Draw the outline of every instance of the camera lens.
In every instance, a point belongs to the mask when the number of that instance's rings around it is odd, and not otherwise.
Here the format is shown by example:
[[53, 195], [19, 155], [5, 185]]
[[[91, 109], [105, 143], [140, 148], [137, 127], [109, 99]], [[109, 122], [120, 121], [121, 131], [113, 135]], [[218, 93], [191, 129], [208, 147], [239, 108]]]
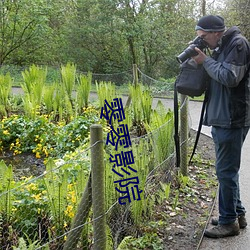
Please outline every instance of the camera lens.
[[185, 61], [189, 58], [194, 56], [198, 54], [195, 50], [196, 45], [192, 44], [189, 47], [184, 50], [181, 54], [177, 56], [177, 60], [179, 63], [183, 63]]
[[176, 57], [178, 62], [181, 63], [182, 63], [191, 57], [192, 57], [199, 54], [195, 51], [195, 47], [197, 47], [201, 50], [205, 49], [207, 46], [207, 44], [201, 37], [197, 36], [192, 42], [190, 46], [185, 49], [181, 54]]

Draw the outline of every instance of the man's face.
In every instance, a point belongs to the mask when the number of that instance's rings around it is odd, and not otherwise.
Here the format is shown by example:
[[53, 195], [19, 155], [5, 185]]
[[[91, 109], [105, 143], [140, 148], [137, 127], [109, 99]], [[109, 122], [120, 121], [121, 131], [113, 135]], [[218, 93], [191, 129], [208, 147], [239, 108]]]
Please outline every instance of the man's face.
[[215, 49], [218, 45], [219, 39], [220, 41], [221, 33], [222, 32], [208, 32], [201, 30], [197, 30], [196, 32], [198, 36], [202, 38], [207, 43], [209, 48], [211, 49]]

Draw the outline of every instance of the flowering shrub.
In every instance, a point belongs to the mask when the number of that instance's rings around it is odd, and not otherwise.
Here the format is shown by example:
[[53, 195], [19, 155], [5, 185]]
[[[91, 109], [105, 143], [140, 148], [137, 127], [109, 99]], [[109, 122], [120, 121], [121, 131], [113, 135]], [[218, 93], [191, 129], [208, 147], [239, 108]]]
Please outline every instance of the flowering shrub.
[[33, 152], [37, 158], [62, 155], [68, 151], [73, 151], [88, 139], [89, 130], [92, 124], [98, 121], [98, 113], [92, 108], [90, 107], [85, 109], [83, 115], [79, 116], [68, 123], [64, 122], [55, 123], [50, 120], [50, 116], [47, 115], [39, 116], [33, 119], [25, 116], [21, 116], [13, 115], [7, 118], [3, 118], [0, 122], [0, 148], [1, 152], [12, 151], [14, 155], [20, 154], [26, 152]]

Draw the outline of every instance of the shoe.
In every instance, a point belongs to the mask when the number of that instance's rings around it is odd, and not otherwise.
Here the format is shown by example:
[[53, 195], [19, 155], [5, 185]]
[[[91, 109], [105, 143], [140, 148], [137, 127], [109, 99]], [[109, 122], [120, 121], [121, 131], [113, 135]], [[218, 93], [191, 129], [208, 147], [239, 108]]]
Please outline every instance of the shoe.
[[205, 236], [211, 238], [221, 238], [230, 236], [234, 236], [239, 235], [240, 231], [238, 230], [240, 230], [238, 222], [235, 222], [231, 224], [222, 225], [224, 224], [218, 224], [218, 225], [213, 227], [209, 229], [206, 229], [204, 233]]
[[[240, 229], [244, 229], [247, 225], [247, 223], [246, 219], [245, 214], [238, 216], [238, 221]], [[218, 219], [216, 218], [212, 218], [211, 220], [211, 224], [216, 226], [217, 224], [218, 226]]]

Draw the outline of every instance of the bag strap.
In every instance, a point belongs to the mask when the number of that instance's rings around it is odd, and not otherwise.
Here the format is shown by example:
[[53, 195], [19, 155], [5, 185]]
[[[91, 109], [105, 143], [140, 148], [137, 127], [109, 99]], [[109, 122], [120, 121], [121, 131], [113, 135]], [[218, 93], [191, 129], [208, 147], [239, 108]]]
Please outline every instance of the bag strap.
[[202, 127], [203, 119], [204, 115], [207, 102], [207, 91], [206, 89], [205, 94], [204, 101], [203, 101], [200, 117], [198, 129], [196, 135], [196, 137], [192, 153], [190, 157], [189, 164], [192, 162], [192, 159], [195, 153], [198, 143]]
[[176, 153], [176, 167], [180, 168], [180, 148], [179, 131], [179, 121], [178, 104], [178, 95], [176, 85], [177, 79], [174, 84], [174, 122], [175, 132], [174, 137]]

